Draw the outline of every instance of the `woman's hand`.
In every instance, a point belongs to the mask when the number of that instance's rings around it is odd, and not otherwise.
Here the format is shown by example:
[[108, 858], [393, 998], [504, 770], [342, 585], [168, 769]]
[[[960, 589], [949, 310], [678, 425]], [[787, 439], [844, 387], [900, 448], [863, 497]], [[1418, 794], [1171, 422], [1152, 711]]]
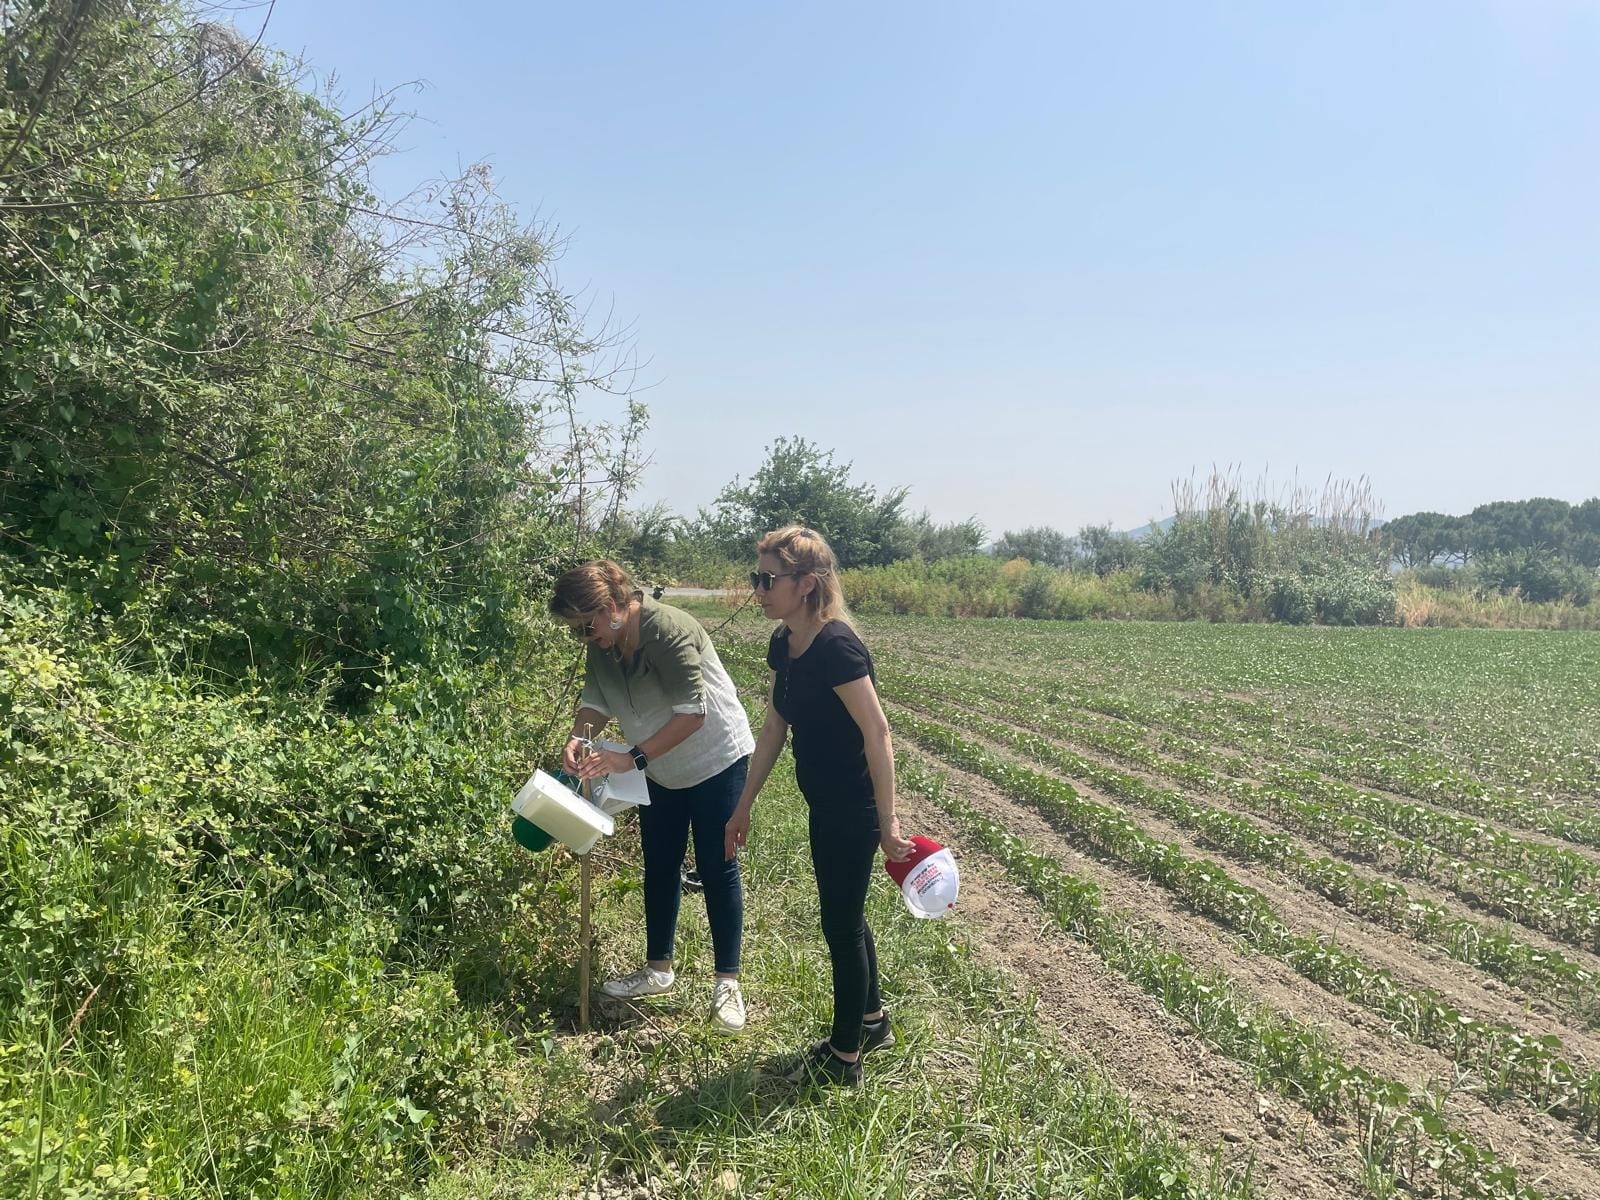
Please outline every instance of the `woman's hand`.
[[636, 769], [632, 756], [626, 752], [609, 750], [594, 750], [578, 763], [576, 772], [579, 778], [587, 780], [611, 774], [620, 774]]
[[750, 805], [740, 804], [735, 809], [732, 815], [725, 825], [725, 860], [733, 860], [737, 855], [739, 850], [747, 844], [751, 824]]
[[587, 740], [577, 735], [571, 735], [566, 743], [562, 757], [563, 769], [570, 775], [577, 776], [580, 770], [581, 756], [589, 744]]
[[881, 846], [887, 860], [893, 862], [902, 862], [908, 859], [915, 849], [914, 843], [901, 837], [897, 815], [881, 833]]

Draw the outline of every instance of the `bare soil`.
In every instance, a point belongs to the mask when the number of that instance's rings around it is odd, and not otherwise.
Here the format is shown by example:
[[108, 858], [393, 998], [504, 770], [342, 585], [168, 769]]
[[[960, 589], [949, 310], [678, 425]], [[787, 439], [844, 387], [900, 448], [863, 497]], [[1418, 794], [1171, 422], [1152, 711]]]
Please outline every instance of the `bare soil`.
[[[1350, 1061], [1414, 1087], [1434, 1086], [1448, 1089], [1454, 1080], [1453, 1065], [1439, 1052], [1401, 1040], [1382, 1018], [1324, 990], [1280, 962], [1249, 951], [1218, 926], [1186, 908], [1168, 890], [1087, 855], [1034, 810], [1011, 799], [985, 780], [946, 766], [951, 782], [967, 800], [1044, 853], [1057, 856], [1065, 869], [1098, 885], [1108, 906], [1136, 915], [1195, 966], [1218, 966], [1255, 998], [1327, 1033]], [[1180, 1025], [1134, 985], [1113, 973], [1086, 947], [1057, 932], [1043, 909], [1024, 895], [1006, 907], [991, 899], [969, 906], [968, 875], [1001, 871], [983, 859], [978, 873], [968, 870], [964, 855], [962, 910], [997, 961], [1028, 980], [1042, 997], [1053, 992], [1098, 1013], [1109, 1003], [1118, 1014], [1139, 1007], [1182, 1048], [1175, 1073], [1158, 1075], [1135, 1049], [1131, 1086], [1144, 1101], [1154, 1089], [1154, 1111], [1170, 1113], [1187, 1134], [1177, 1082], [1203, 1059], [1223, 1061], [1195, 1035], [1173, 1032]], [[1551, 1193], [1600, 1197], [1600, 1156], [1593, 1145], [1564, 1124], [1512, 1102], [1487, 1105], [1463, 1086], [1452, 1091], [1445, 1110], [1450, 1119]], [[1136, 1027], [1127, 1015], [1094, 1027], [1099, 1037], [1078, 1048], [1097, 1057], [1120, 1084], [1131, 1078], [1117, 1069], [1127, 1053], [1122, 1041]], [[1214, 1131], [1225, 1122], [1257, 1108], [1257, 1090], [1248, 1069], [1233, 1065], [1243, 1084], [1223, 1110], [1208, 1091], [1198, 1129]], [[1340, 1145], [1340, 1128], [1319, 1126], [1305, 1111], [1274, 1094], [1268, 1111], [1291, 1112], [1288, 1123], [1300, 1133], [1314, 1125], [1334, 1146]], [[1243, 1125], [1231, 1125], [1264, 1161], [1280, 1139], [1260, 1136], [1268, 1121], [1264, 1114]], [[1071, 962], [1072, 983], [1061, 980], [1054, 964]], [[1057, 940], [1072, 948], [1074, 955], [1064, 960]], [[1253, 885], [1270, 881], [1243, 877], [1230, 867], [1230, 873]], [[1153, 825], [1150, 831], [1162, 837], [1171, 831]], [[989, 891], [1016, 890], [1003, 883]], [[1284, 1195], [1317, 1194], [1285, 1190]]]
[[[1060, 929], [1031, 896], [1006, 880], [1004, 869], [980, 851], [961, 852], [962, 894], [954, 920], [967, 932], [980, 960], [1007, 973], [1035, 1002], [1041, 1025], [1054, 1032], [1064, 1049], [1087, 1060], [1152, 1120], [1168, 1123], [1202, 1160], [1215, 1150], [1233, 1170], [1250, 1169], [1263, 1197], [1329, 1200], [1360, 1194], [1360, 1158], [1350, 1131], [1325, 1125], [1287, 1098], [1258, 1089], [1250, 1069], [1215, 1052], [1187, 1026], [1167, 1013], [1158, 1001], [1106, 966], [1089, 948]], [[961, 840], [942, 812], [906, 797], [906, 824], [958, 847]]]

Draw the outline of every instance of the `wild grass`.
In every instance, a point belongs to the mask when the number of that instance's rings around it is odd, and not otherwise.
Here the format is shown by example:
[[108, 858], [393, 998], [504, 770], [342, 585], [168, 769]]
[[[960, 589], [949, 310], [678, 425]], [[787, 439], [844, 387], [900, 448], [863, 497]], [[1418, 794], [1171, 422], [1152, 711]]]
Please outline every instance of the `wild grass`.
[[[772, 1058], [825, 1035], [831, 1015], [829, 977], [816, 916], [803, 806], [785, 760], [759, 801], [745, 867], [747, 930], [742, 976], [753, 1019], [742, 1039], [718, 1038], [705, 1024], [712, 972], [709, 939], [699, 902], [686, 896], [677, 948], [678, 990], [672, 997], [602, 1008], [592, 1035], [558, 1037], [535, 1051], [545, 1086], [532, 1093], [515, 1132], [515, 1145], [478, 1156], [434, 1181], [434, 1200], [525, 1194], [517, 1189], [568, 1171], [569, 1189], [611, 1196], [1151, 1196], [1248, 1195], [1248, 1161], [1223, 1162], [1221, 1144], [1183, 1149], [1152, 1115], [1135, 1109], [1089, 1067], [1066, 1057], [1044, 1032], [1012, 982], [978, 964], [960, 925], [911, 920], [885, 876], [876, 878], [869, 903], [885, 992], [901, 1044], [868, 1059], [861, 1090], [815, 1093], [764, 1075]], [[606, 852], [615, 858], [599, 891], [601, 974], [633, 968], [642, 954], [642, 902], [630, 828]]]
[[1417, 628], [1483, 628], [1553, 630], [1600, 630], [1600, 605], [1579, 605], [1567, 600], [1537, 602], [1525, 600], [1518, 594], [1493, 592], [1482, 594], [1472, 591], [1430, 586], [1411, 578], [1401, 578], [1395, 599], [1398, 622], [1401, 626]]

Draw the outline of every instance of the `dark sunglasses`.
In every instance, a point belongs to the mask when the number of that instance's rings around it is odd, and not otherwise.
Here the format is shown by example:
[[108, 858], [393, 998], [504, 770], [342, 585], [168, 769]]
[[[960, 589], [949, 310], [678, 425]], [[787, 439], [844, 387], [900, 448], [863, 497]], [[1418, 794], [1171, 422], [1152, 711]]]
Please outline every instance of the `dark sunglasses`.
[[753, 590], [764, 591], [770, 591], [775, 581], [780, 578], [793, 577], [801, 572], [774, 573], [765, 571], [753, 571], [749, 573], [749, 582]]
[[576, 640], [583, 641], [589, 640], [593, 637], [595, 623], [597, 619], [592, 617], [581, 625], [568, 625], [569, 634]]

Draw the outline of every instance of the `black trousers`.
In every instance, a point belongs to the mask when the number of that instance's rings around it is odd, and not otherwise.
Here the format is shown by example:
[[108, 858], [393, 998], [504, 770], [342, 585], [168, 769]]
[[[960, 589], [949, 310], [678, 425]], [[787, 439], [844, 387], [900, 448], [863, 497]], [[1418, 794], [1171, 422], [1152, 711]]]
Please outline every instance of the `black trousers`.
[[812, 861], [818, 888], [821, 925], [832, 963], [834, 1014], [830, 1040], [835, 1049], [849, 1053], [859, 1049], [864, 1015], [881, 1009], [875, 944], [865, 917], [865, 902], [880, 839], [876, 810], [869, 800], [866, 806], [810, 806], [809, 836]]

